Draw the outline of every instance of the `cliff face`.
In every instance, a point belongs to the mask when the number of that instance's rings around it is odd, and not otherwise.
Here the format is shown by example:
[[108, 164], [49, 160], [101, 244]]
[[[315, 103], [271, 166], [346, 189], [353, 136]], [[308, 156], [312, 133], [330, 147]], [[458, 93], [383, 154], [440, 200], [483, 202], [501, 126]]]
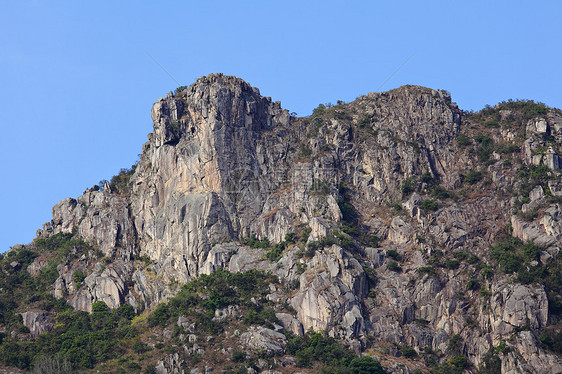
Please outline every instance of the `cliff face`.
[[[562, 373], [561, 360], [538, 341], [540, 334], [560, 322], [558, 287], [520, 279], [505, 269], [490, 247], [509, 234], [526, 242], [532, 241], [541, 246], [534, 260], [525, 266], [544, 268], [557, 260], [562, 237], [559, 151], [562, 144], [562, 117], [557, 110], [540, 110], [532, 115], [518, 107], [506, 105], [471, 116], [458, 109], [446, 92], [408, 85], [385, 93], [371, 93], [347, 104], [317, 109], [311, 117], [296, 118], [239, 78], [217, 75], [205, 76], [181, 92], [159, 99], [152, 109], [154, 128], [124, 189], [92, 188], [76, 199], [65, 199], [53, 208], [53, 220], [38, 232], [39, 239], [72, 232], [96, 246], [106, 262], [84, 257], [59, 265], [53, 292], [79, 310], [91, 311], [93, 302], [104, 301], [111, 309], [127, 302], [140, 311], [172, 297], [184, 282], [222, 267], [234, 272], [258, 269], [270, 271], [281, 279], [281, 285], [271, 287], [268, 300], [293, 307], [294, 313], [277, 313], [278, 323], [298, 335], [311, 328], [345, 340], [351, 346], [377, 356], [391, 373], [425, 371], [432, 363], [394, 358], [406, 347], [413, 347], [418, 354], [455, 349], [467, 358], [473, 372], [492, 351], [501, 361], [501, 372]], [[78, 268], [87, 276], [77, 290], [71, 279]], [[162, 370], [174, 371], [175, 359], [171, 356], [160, 363]], [[276, 337], [281, 355], [287, 341]], [[41, 268], [39, 257], [30, 269]]]

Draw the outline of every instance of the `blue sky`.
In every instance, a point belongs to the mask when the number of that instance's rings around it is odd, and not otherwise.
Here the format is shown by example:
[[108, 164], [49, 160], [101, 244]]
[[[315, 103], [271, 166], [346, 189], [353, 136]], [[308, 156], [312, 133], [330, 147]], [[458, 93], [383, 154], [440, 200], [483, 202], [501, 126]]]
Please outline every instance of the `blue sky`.
[[[299, 115], [307, 115], [320, 103], [352, 100], [366, 92], [392, 89], [404, 84], [414, 84], [449, 90], [461, 108], [476, 110], [509, 98], [529, 98], [562, 108], [562, 21], [562, 3], [556, 1], [526, 2], [521, 1], [421, 2], [290, 1], [278, 2], [238, 1], [98, 2], [4, 0], [0, 6], [0, 155], [2, 162], [0, 169], [0, 253], [15, 243], [30, 243], [41, 224], [51, 219], [51, 207], [65, 197], [75, 197], [102, 179], [109, 179], [121, 169], [134, 163], [151, 128], [150, 109], [153, 102], [178, 85], [147, 55], [153, 56], [181, 84], [190, 85], [197, 77], [215, 72], [239, 76]], [[402, 63], [414, 55], [384, 86], [380, 87]]]

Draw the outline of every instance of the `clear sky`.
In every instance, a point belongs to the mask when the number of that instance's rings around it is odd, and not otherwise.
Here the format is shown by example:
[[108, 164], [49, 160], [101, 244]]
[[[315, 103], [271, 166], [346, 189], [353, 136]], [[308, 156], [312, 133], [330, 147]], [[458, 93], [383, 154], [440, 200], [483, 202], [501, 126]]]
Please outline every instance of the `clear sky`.
[[[51, 219], [51, 207], [63, 198], [77, 196], [101, 179], [109, 179], [121, 169], [134, 163], [151, 128], [150, 109], [153, 102], [179, 85], [190, 85], [197, 77], [215, 72], [239, 76], [290, 110], [306, 116], [320, 103], [352, 100], [371, 91], [388, 90], [404, 84], [414, 84], [449, 90], [461, 108], [476, 110], [509, 98], [526, 98], [544, 102], [549, 106], [562, 107], [562, 2], [554, 1], [254, 1], [97, 1], [93, 2], [5, 0], [0, 3], [0, 207], [0, 253], [15, 243], [30, 243], [41, 224]], [[170, 78], [149, 56], [153, 56], [175, 79]], [[391, 76], [410, 57], [401, 69]]]

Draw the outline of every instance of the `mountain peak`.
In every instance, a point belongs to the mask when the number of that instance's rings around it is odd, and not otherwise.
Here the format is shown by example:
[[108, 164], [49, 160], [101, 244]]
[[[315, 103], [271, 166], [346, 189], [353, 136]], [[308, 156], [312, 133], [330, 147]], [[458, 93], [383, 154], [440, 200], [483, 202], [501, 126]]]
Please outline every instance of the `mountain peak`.
[[[55, 343], [74, 335], [79, 342], [109, 341], [120, 349], [95, 356], [102, 361], [124, 352], [155, 365], [160, 373], [180, 372], [189, 362], [202, 368], [235, 361], [264, 372], [274, 361], [283, 372], [295, 372], [295, 365], [334, 366], [333, 371], [348, 372], [356, 359], [352, 351], [334, 343], [335, 338], [357, 351], [367, 350], [392, 372], [408, 373], [430, 369], [414, 357], [420, 354], [440, 372], [462, 371], [466, 367], [500, 367], [511, 373], [520, 367], [531, 373], [562, 372], [559, 348], [562, 296], [560, 285], [562, 222], [561, 191], [562, 115], [535, 102], [510, 102], [472, 114], [459, 110], [446, 91], [406, 85], [383, 93], [370, 93], [348, 104], [320, 105], [310, 117], [296, 118], [240, 78], [213, 73], [158, 100], [151, 109], [154, 126], [137, 165], [112, 178], [109, 188], [93, 187], [75, 199], [66, 199], [53, 206], [53, 221], [46, 223], [32, 244], [15, 248], [1, 261], [0, 290], [18, 297], [1, 311], [0, 338], [11, 344], [0, 352], [17, 355], [31, 346], [47, 355]], [[153, 349], [122, 339], [130, 333], [112, 333], [114, 326], [125, 326], [135, 313], [145, 314], [132, 325]], [[98, 348], [64, 341], [83, 357]], [[366, 360], [370, 373], [384, 371], [374, 359]], [[68, 311], [67, 303], [77, 310], [93, 312], [91, 316]], [[79, 370], [98, 363], [76, 361]], [[318, 352], [319, 347], [335, 347], [333, 352]], [[93, 326], [105, 329], [103, 334], [92, 333]], [[330, 362], [319, 362], [326, 357], [339, 357]], [[68, 330], [82, 325], [87, 331]], [[22, 365], [30, 361], [9, 359]]]

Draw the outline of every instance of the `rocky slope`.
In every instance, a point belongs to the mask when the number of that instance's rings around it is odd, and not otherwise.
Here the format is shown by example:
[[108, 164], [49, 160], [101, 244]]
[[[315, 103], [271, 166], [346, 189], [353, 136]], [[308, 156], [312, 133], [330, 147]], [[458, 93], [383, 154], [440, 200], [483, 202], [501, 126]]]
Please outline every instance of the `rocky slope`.
[[[30, 250], [38, 253], [26, 268], [31, 277], [40, 277], [51, 259], [45, 245], [64, 234], [91, 245], [91, 250], [76, 251], [76, 244], [56, 267], [54, 283], [46, 288], [57, 298], [64, 298], [75, 309], [90, 312], [101, 301], [113, 309], [129, 303], [137, 313], [151, 314], [156, 306], [177, 294], [181, 285], [222, 268], [234, 273], [260, 269], [278, 277], [259, 302], [276, 311], [273, 325], [242, 327], [242, 331], [225, 329], [220, 335], [246, 350], [275, 357], [273, 364], [245, 364], [252, 373], [273, 366], [282, 373], [296, 370], [285, 332], [301, 335], [310, 328], [338, 339], [357, 352], [378, 358], [389, 373], [439, 372], [526, 373], [562, 373], [560, 354], [561, 268], [558, 252], [562, 240], [560, 162], [562, 139], [562, 112], [531, 102], [506, 102], [474, 114], [461, 111], [447, 92], [409, 85], [385, 93], [372, 93], [332, 107], [319, 106], [310, 117], [296, 118], [241, 79], [218, 74], [205, 77], [155, 103], [152, 109], [153, 128], [137, 165], [101, 187], [95, 186], [76, 199], [65, 199], [53, 207], [53, 220], [43, 226], [33, 244], [10, 251]], [[212, 353], [231, 361], [232, 347], [197, 346], [197, 333], [181, 315], [175, 324], [185, 331], [176, 347], [155, 361], [155, 372], [200, 372], [211, 366], [205, 356]], [[18, 338], [27, 339], [52, 330], [56, 312], [20, 306], [27, 332]], [[213, 309], [216, 320], [240, 321], [246, 313], [233, 306]], [[204, 358], [199, 364], [188, 360], [195, 352]], [[166, 340], [166, 329], [152, 335]]]

